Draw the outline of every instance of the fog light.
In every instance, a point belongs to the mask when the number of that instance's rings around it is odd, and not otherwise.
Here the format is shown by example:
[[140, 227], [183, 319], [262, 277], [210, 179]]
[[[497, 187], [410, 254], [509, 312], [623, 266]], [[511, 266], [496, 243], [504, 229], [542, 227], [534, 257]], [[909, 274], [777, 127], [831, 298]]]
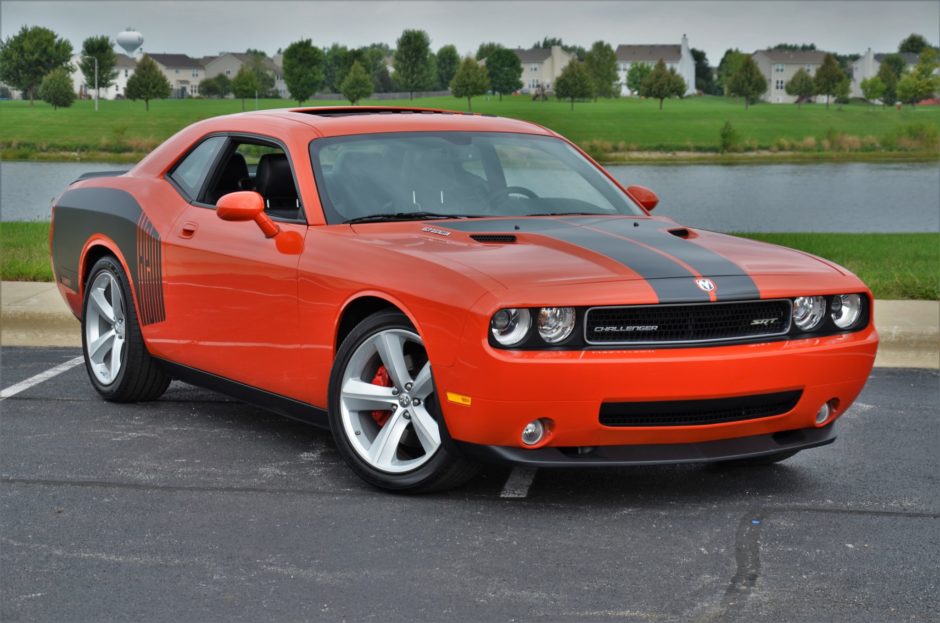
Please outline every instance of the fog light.
[[828, 402], [825, 402], [819, 409], [816, 415], [815, 421], [817, 425], [823, 424], [829, 418], [830, 414], [830, 407]]
[[525, 445], [534, 445], [540, 442], [544, 436], [545, 428], [541, 420], [536, 419], [524, 426], [521, 437], [522, 441]]

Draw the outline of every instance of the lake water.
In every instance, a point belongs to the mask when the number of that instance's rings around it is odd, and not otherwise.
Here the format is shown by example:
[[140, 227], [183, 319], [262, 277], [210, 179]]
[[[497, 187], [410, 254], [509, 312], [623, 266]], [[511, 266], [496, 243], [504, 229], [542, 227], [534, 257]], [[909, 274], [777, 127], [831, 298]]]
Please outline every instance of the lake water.
[[[646, 165], [612, 166], [608, 168], [621, 183], [646, 185], [656, 191], [662, 199], [655, 214], [667, 215], [686, 225], [722, 231], [772, 232], [777, 231], [808, 232], [940, 232], [940, 168], [935, 164], [885, 164], [847, 163], [843, 164], [694, 165]], [[83, 172], [124, 169], [122, 165], [89, 163], [3, 162], [0, 166], [0, 217], [4, 220], [49, 220], [51, 200]]]

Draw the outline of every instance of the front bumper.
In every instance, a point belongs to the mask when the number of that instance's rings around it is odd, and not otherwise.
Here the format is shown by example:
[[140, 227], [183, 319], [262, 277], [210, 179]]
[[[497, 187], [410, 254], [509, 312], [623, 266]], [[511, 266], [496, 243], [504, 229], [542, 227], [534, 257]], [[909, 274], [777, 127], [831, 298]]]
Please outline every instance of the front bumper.
[[[537, 453], [542, 448], [684, 445], [763, 436], [788, 431], [818, 430], [828, 426], [849, 408], [866, 382], [874, 362], [879, 337], [872, 324], [859, 332], [805, 339], [751, 344], [656, 350], [509, 351], [493, 349], [484, 341], [465, 340], [453, 365], [435, 368], [435, 379], [448, 432], [455, 441], [499, 448], [495, 452], [514, 462], [527, 462], [526, 457], [545, 457], [552, 453]], [[703, 400], [796, 390], [803, 392], [795, 407], [782, 414], [739, 421], [687, 426], [607, 426], [600, 423], [600, 408], [606, 402]], [[524, 447], [519, 436], [526, 423], [538, 418], [550, 420], [549, 434], [535, 447]], [[818, 425], [814, 418], [824, 402], [832, 406], [832, 416]], [[688, 449], [665, 461], [686, 460], [700, 450]], [[469, 398], [469, 405], [446, 400], [449, 391]], [[632, 461], [611, 449], [602, 454], [616, 460]]]
[[701, 463], [758, 458], [785, 452], [798, 451], [830, 444], [835, 441], [834, 423], [820, 428], [794, 430], [754, 436], [695, 443], [610, 446], [600, 446], [592, 448], [571, 448], [543, 447], [532, 450], [516, 447], [494, 446], [482, 446], [464, 443], [459, 446], [465, 455], [478, 461], [502, 464], [506, 463], [537, 467], [600, 467], [652, 465], [686, 463]]

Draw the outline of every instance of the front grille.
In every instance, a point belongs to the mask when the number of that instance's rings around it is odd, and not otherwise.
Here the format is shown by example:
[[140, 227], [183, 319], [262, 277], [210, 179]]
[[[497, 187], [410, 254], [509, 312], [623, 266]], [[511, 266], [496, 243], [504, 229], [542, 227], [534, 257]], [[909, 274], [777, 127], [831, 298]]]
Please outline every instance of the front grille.
[[631, 402], [602, 403], [599, 418], [601, 425], [615, 427], [692, 426], [751, 420], [784, 414], [793, 409], [799, 401], [802, 394], [800, 390], [727, 398], [675, 401]]
[[659, 305], [591, 308], [585, 314], [585, 340], [588, 344], [601, 345], [623, 344], [628, 345], [641, 345], [730, 341], [784, 335], [790, 330], [791, 302], [785, 299], [776, 300], [676, 305]]

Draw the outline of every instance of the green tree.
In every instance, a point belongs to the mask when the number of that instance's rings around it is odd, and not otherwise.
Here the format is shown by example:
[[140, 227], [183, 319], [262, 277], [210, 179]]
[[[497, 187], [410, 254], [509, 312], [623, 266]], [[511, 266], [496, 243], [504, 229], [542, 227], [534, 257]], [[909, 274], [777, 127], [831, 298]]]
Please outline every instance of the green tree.
[[640, 91], [642, 83], [653, 70], [651, 65], [643, 63], [633, 63], [628, 71], [626, 81], [630, 92], [638, 95]]
[[100, 98], [100, 89], [109, 87], [113, 84], [118, 74], [116, 67], [117, 57], [113, 49], [113, 42], [106, 36], [94, 36], [85, 39], [82, 46], [79, 68], [83, 75], [85, 84], [93, 88], [96, 83], [96, 70], [95, 59], [97, 59], [97, 84], [99, 91], [95, 94]]
[[153, 99], [160, 99], [169, 97], [171, 90], [171, 85], [153, 60], [146, 53], [137, 63], [134, 73], [128, 80], [125, 92], [126, 97], [132, 101], [141, 100], [145, 101], [145, 110], [149, 112], [149, 101]]
[[864, 97], [870, 104], [883, 99], [885, 92], [885, 84], [877, 75], [861, 81], [860, 87]]
[[565, 67], [555, 82], [554, 89], [555, 93], [559, 99], [566, 99], [570, 101], [573, 112], [575, 99], [589, 99], [594, 97], [595, 89], [594, 82], [584, 63], [577, 60], [572, 60]]
[[839, 66], [837, 60], [833, 54], [826, 54], [822, 64], [816, 72], [814, 80], [817, 94], [826, 96], [826, 107], [828, 110], [830, 97], [836, 94], [838, 88], [841, 82], [845, 79], [845, 75]]
[[925, 48], [930, 47], [929, 44], [923, 36], [918, 34], [911, 34], [899, 43], [898, 53], [909, 53], [919, 55]]
[[745, 58], [749, 58], [749, 55], [735, 48], [726, 50], [717, 68], [716, 85], [720, 92], [727, 96], [731, 96], [730, 87], [731, 77], [736, 73], [743, 63]]
[[401, 88], [409, 92], [409, 99], [413, 99], [414, 92], [424, 90], [430, 87], [433, 81], [432, 70], [430, 58], [430, 41], [427, 33], [421, 30], [405, 30], [397, 41], [397, 47], [393, 59], [396, 79]]
[[659, 109], [663, 110], [663, 103], [666, 98], [683, 96], [686, 90], [685, 80], [672, 68], [667, 69], [665, 62], [661, 58], [651, 72], [643, 81], [640, 86], [640, 95], [659, 100]]
[[846, 104], [850, 102], [851, 86], [851, 79], [845, 74], [843, 78], [837, 85], [833, 95], [837, 104]]
[[512, 50], [502, 48], [492, 52], [486, 59], [485, 68], [488, 75], [490, 86], [494, 92], [498, 93], [500, 100], [504, 94], [510, 94], [523, 87], [521, 77], [523, 71], [520, 59]]
[[454, 45], [445, 45], [440, 48], [436, 54], [437, 64], [437, 84], [439, 89], [447, 89], [459, 66], [460, 62], [460, 57]]
[[76, 97], [73, 88], [73, 84], [68, 71], [64, 68], [59, 68], [52, 71], [42, 80], [38, 94], [42, 100], [52, 105], [54, 109], [61, 107], [65, 108], [71, 106]]
[[786, 94], [797, 97], [798, 109], [804, 100], [815, 94], [815, 83], [811, 75], [804, 68], [800, 68], [785, 85]]
[[232, 90], [235, 98], [240, 99], [242, 104], [242, 111], [246, 109], [246, 100], [255, 96], [259, 91], [261, 87], [256, 74], [247, 64], [243, 64], [232, 81]]
[[369, 97], [373, 92], [373, 83], [371, 77], [367, 74], [365, 70], [358, 62], [354, 62], [342, 83], [340, 88], [344, 97], [350, 101], [352, 105], [356, 105], [360, 100]]
[[715, 83], [713, 70], [709, 64], [706, 53], [700, 50], [691, 47], [691, 52], [695, 65], [695, 89], [703, 94], [712, 95], [716, 95], [720, 93]]
[[798, 44], [782, 43], [778, 43], [770, 49], [776, 50], [793, 51], [813, 51], [817, 49], [815, 44], [812, 43], [808, 44]]
[[610, 98], [619, 95], [620, 88], [616, 54], [610, 44], [602, 41], [596, 41], [585, 55], [585, 66], [594, 83], [595, 89], [595, 98], [600, 97]]
[[323, 84], [324, 76], [323, 66], [324, 62], [322, 51], [314, 46], [309, 38], [291, 43], [284, 52], [283, 59], [284, 80], [292, 99], [297, 100], [299, 105], [312, 97]]
[[501, 44], [493, 42], [486, 42], [479, 45], [475, 56], [476, 60], [480, 61], [489, 57], [489, 55], [498, 50], [504, 48]]
[[21, 90], [25, 97], [29, 97], [31, 106], [42, 81], [51, 71], [68, 66], [72, 53], [72, 45], [66, 40], [59, 37], [52, 30], [42, 27], [28, 27], [24, 25], [18, 33], [0, 42], [0, 81]]
[[902, 68], [903, 66], [903, 58], [896, 55], [891, 55], [883, 60], [876, 75], [881, 80], [885, 87], [883, 96], [881, 99], [884, 104], [893, 106], [897, 99], [896, 89], [899, 78], [899, 74], [895, 73], [893, 64], [887, 62], [890, 56], [896, 56], [902, 60]]
[[331, 92], [337, 93], [341, 92], [341, 86], [353, 62], [350, 52], [345, 46], [334, 43], [324, 51], [324, 60], [323, 67], [324, 79], [323, 84], [326, 89]]
[[255, 74], [258, 84], [258, 93], [260, 97], [277, 97], [278, 95], [275, 89], [276, 80], [273, 72], [270, 68], [269, 60], [266, 54], [262, 51], [250, 48], [245, 52], [249, 57], [247, 63], [250, 70]]
[[938, 52], [931, 47], [924, 47], [920, 54], [919, 62], [912, 70], [904, 74], [898, 82], [897, 87], [897, 96], [899, 101], [909, 104], [913, 107], [919, 102], [934, 96], [940, 88], [940, 77], [935, 74], [938, 67]]
[[552, 47], [557, 46], [561, 47], [564, 51], [574, 56], [580, 61], [584, 62], [586, 55], [586, 50], [581, 46], [565, 44], [561, 38], [555, 37], [549, 37], [545, 36], [541, 42], [535, 42], [532, 47], [540, 49], [549, 49]]
[[201, 81], [198, 88], [200, 96], [207, 97], [213, 97], [224, 98], [227, 94], [231, 92], [231, 81], [223, 74], [219, 74], [212, 78], [208, 78]]
[[752, 57], [745, 55], [735, 73], [728, 78], [727, 87], [729, 94], [734, 96], [743, 97], [745, 102], [745, 109], [767, 91], [767, 81]]
[[468, 110], [472, 110], [472, 97], [485, 94], [490, 87], [489, 77], [486, 68], [478, 64], [474, 58], [466, 57], [461, 63], [450, 84], [451, 93], [456, 98], [466, 98], [468, 103]]

